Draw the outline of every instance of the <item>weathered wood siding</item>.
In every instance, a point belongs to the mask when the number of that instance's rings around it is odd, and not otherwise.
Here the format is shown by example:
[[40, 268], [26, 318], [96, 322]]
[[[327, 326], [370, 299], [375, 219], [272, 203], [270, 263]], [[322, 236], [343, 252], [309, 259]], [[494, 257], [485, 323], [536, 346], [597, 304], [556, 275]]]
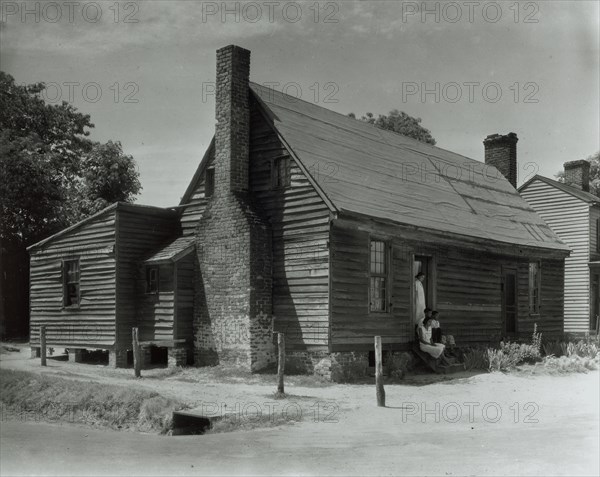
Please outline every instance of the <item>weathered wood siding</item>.
[[527, 201], [540, 215], [558, 236], [571, 248], [572, 252], [565, 262], [564, 321], [564, 331], [571, 332], [585, 332], [589, 326], [589, 314], [590, 274], [588, 266], [592, 231], [590, 227], [591, 218], [589, 204], [540, 180], [534, 180], [520, 193]]
[[145, 293], [146, 285], [145, 266], [139, 266], [139, 272], [137, 322], [140, 329], [140, 341], [159, 340], [168, 340], [173, 339], [174, 307], [175, 300], [174, 279], [174, 267], [172, 263], [167, 264], [161, 264], [159, 267], [159, 284], [157, 293]]
[[[429, 256], [432, 264], [430, 277], [433, 297], [427, 305], [440, 311], [444, 333], [454, 335], [458, 345], [483, 344], [497, 341], [504, 333], [502, 318], [502, 267], [511, 267], [517, 270], [517, 333], [522, 337], [532, 333], [535, 322], [543, 333], [558, 333], [562, 327], [562, 308], [563, 260], [542, 259], [541, 298], [542, 307], [540, 315], [529, 315], [529, 259], [495, 254], [487, 251], [420, 240], [415, 240], [416, 232], [410, 232], [399, 226], [378, 227], [367, 222], [361, 223], [348, 220], [334, 220], [331, 233], [331, 329], [333, 350], [371, 349], [374, 335], [381, 335], [383, 342], [392, 347], [402, 347], [414, 339], [414, 331], [412, 306], [414, 277], [413, 258], [416, 254]], [[392, 305], [388, 313], [369, 312], [369, 243], [370, 237], [387, 242], [392, 248], [390, 275], [392, 279], [390, 301]]]
[[187, 339], [191, 342], [193, 338], [193, 323], [194, 289], [194, 275], [196, 254], [190, 254], [183, 258], [177, 263], [176, 294], [176, 321], [175, 326], [174, 339]]
[[[205, 196], [205, 174], [203, 173], [198, 179], [197, 183], [193, 186], [193, 191], [181, 215], [181, 224], [183, 232], [183, 235], [192, 235], [198, 223], [207, 204], [207, 200]], [[207, 166], [213, 165], [214, 159], [214, 147], [210, 147], [208, 154], [209, 157]]]
[[329, 341], [329, 272], [329, 252], [328, 248], [329, 232], [329, 210], [298, 165], [291, 158], [291, 187], [275, 191], [271, 187], [271, 161], [278, 157], [289, 156], [288, 151], [254, 105], [252, 109], [250, 143], [250, 186], [257, 203], [272, 224], [273, 242], [273, 308], [276, 329], [286, 332], [286, 345], [291, 349], [301, 349], [327, 346]]
[[[180, 232], [178, 218], [175, 213], [156, 209], [139, 210], [133, 207], [118, 209], [117, 226], [117, 258], [118, 262], [117, 279], [117, 344], [119, 348], [130, 349], [131, 343], [131, 328], [138, 324], [145, 330], [147, 325], [138, 322], [138, 316], [136, 308], [138, 298], [140, 271], [139, 262], [145, 258], [152, 252], [177, 236]], [[157, 328], [170, 328], [172, 337], [172, 297], [171, 300], [171, 325], [162, 324]], [[166, 295], [162, 304], [166, 305], [168, 300]], [[163, 275], [169, 275], [160, 273], [160, 279], [163, 280]], [[142, 320], [146, 319], [145, 315]]]
[[[31, 252], [30, 283], [30, 341], [32, 346], [39, 346], [39, 326], [47, 325], [47, 341], [49, 345], [60, 345], [76, 347], [103, 348], [111, 348], [115, 341], [115, 326], [116, 308], [115, 304], [116, 262], [114, 250], [115, 240], [115, 224], [116, 210], [114, 209]], [[62, 259], [80, 259], [80, 305], [77, 309], [63, 307], [63, 288]]]

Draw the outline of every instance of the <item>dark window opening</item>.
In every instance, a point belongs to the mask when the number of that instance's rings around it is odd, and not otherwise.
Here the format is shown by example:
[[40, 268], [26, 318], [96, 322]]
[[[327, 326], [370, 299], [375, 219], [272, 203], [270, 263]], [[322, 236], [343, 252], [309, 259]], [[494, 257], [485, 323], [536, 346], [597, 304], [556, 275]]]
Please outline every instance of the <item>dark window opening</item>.
[[80, 299], [80, 268], [79, 259], [73, 259], [63, 261], [63, 303], [65, 307], [74, 307], [79, 305]]
[[151, 266], [146, 268], [146, 293], [158, 293], [159, 289], [159, 266]]
[[378, 240], [370, 240], [370, 287], [369, 291], [370, 295], [370, 311], [381, 312], [387, 311], [388, 291], [388, 252], [386, 243]]
[[215, 183], [215, 172], [214, 168], [208, 168], [206, 171], [205, 195], [206, 198], [211, 197], [212, 197], [214, 193]]
[[290, 165], [290, 161], [289, 157], [286, 156], [275, 159], [272, 163], [272, 168], [271, 172], [272, 184], [273, 188], [284, 188], [290, 186], [291, 182]]
[[530, 262], [529, 265], [529, 312], [533, 314], [538, 314], [540, 311], [540, 287], [541, 283], [540, 276], [540, 266], [539, 262]]

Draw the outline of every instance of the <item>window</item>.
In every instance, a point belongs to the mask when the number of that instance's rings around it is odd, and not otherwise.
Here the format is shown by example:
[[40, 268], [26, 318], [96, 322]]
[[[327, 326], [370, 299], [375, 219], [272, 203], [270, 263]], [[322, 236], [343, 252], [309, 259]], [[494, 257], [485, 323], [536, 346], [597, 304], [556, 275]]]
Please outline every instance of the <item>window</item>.
[[284, 188], [290, 186], [291, 182], [290, 171], [290, 162], [289, 157], [285, 156], [277, 158], [272, 162], [271, 177], [272, 181], [272, 185], [274, 189], [280, 188]]
[[207, 198], [212, 197], [214, 193], [215, 181], [215, 169], [213, 168], [208, 168], [206, 171], [205, 194], [206, 199]]
[[79, 259], [63, 260], [63, 303], [64, 307], [75, 307], [79, 305], [80, 297], [80, 272]]
[[379, 312], [383, 312], [387, 311], [388, 293], [388, 253], [386, 243], [378, 240], [370, 240], [370, 311]]
[[540, 271], [540, 262], [529, 262], [529, 312], [533, 314], [538, 314], [540, 311], [540, 292], [541, 288]]
[[159, 289], [159, 266], [151, 266], [146, 268], [146, 293], [158, 293]]

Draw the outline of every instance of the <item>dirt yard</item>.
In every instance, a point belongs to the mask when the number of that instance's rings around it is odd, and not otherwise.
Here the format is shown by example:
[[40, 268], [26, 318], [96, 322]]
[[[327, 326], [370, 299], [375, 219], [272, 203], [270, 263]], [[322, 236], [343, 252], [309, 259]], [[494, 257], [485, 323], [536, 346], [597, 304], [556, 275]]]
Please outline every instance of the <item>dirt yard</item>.
[[341, 385], [324, 384], [308, 377], [290, 377], [286, 383], [287, 400], [274, 401], [275, 377], [271, 375], [245, 376], [222, 368], [144, 371], [142, 379], [134, 380], [132, 370], [116, 370], [101, 366], [49, 360], [47, 368], [40, 368], [39, 359], [29, 359], [28, 348], [0, 355], [0, 367], [56, 375], [64, 378], [147, 388], [183, 401], [205, 414], [224, 415], [251, 422], [258, 415], [271, 416], [284, 424], [271, 427], [198, 436], [161, 436], [96, 429], [78, 425], [25, 422], [3, 416], [1, 450], [1, 474], [120, 475], [134, 474], [171, 475], [263, 475], [267, 474], [404, 475], [599, 475], [599, 372], [559, 376], [533, 375], [526, 370], [513, 374], [491, 373], [443, 377], [427, 375], [407, 378], [402, 384], [386, 385], [387, 408], [376, 408], [373, 384]]

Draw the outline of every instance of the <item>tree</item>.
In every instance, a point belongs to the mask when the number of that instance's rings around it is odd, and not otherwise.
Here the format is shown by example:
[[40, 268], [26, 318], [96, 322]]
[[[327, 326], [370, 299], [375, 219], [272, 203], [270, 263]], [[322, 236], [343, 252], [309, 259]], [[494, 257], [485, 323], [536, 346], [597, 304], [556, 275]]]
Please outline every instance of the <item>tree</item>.
[[139, 177], [133, 158], [124, 154], [120, 142], [97, 143], [89, 139], [89, 129], [93, 128], [89, 115], [82, 114], [67, 102], [57, 105], [46, 104], [40, 95], [45, 84], [17, 85], [11, 75], [0, 71], [0, 183], [0, 239], [25, 247], [99, 210], [116, 201], [132, 202], [141, 189]]
[[[410, 116], [404, 112], [394, 109], [387, 116], [379, 114], [377, 118], [370, 112], [359, 119], [380, 128], [398, 133], [432, 145], [436, 144], [435, 140], [432, 136], [429, 130], [420, 125], [422, 118], [415, 118]], [[348, 116], [356, 119], [355, 113], [350, 113]]]
[[[584, 160], [586, 160], [591, 163], [590, 172], [590, 191], [595, 195], [599, 195], [600, 189], [600, 151], [596, 152], [596, 153], [589, 156]], [[558, 172], [555, 176], [559, 182], [565, 182], [564, 173], [564, 169], [563, 171]]]
[[46, 104], [41, 95], [45, 84], [18, 85], [10, 75], [0, 71], [0, 267], [3, 272], [0, 276], [0, 335], [24, 336], [28, 330], [28, 256], [26, 247], [70, 225], [116, 201], [132, 202], [141, 189], [139, 177], [133, 158], [124, 154], [120, 142], [97, 143], [89, 139], [89, 129], [93, 128], [89, 115], [82, 114], [67, 102], [57, 105]]

